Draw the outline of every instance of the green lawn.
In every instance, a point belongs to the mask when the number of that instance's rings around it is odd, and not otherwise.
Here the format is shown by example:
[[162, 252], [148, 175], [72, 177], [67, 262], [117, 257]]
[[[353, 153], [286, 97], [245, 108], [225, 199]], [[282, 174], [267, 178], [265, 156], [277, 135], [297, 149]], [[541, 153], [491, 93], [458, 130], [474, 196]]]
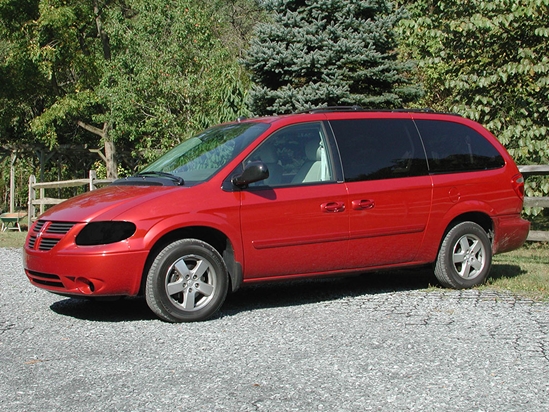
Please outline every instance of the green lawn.
[[479, 288], [486, 289], [507, 290], [527, 296], [537, 300], [549, 300], [549, 245], [542, 243], [527, 243], [525, 246], [515, 251], [495, 256], [493, 259], [493, 264], [490, 276], [485, 285]]
[[28, 232], [24, 231], [22, 232], [14, 231], [7, 231], [5, 232], [0, 232], [0, 247], [5, 247], [22, 248], [24, 244], [25, 238]]

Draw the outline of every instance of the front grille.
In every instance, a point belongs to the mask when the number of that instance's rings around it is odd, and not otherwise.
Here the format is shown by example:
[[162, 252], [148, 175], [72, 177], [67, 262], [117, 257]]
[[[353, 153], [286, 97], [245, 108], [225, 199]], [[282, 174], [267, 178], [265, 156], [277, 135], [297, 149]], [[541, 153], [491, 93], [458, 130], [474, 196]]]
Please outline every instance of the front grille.
[[30, 249], [34, 249], [34, 248], [36, 241], [37, 237], [33, 235], [31, 235], [30, 237], [29, 235], [28, 246]]
[[47, 251], [52, 249], [61, 239], [42, 238], [39, 246], [39, 250], [43, 251]]
[[43, 226], [46, 222], [42, 220], [39, 220], [34, 227], [34, 230], [35, 232], [39, 232]]
[[73, 227], [75, 223], [71, 222], [51, 222], [48, 226], [46, 230], [46, 233], [59, 234], [65, 234]]
[[33, 232], [29, 236], [27, 247], [30, 249], [44, 251], [48, 251], [57, 245], [76, 223], [74, 222], [63, 222], [40, 220], [38, 220], [33, 228]]

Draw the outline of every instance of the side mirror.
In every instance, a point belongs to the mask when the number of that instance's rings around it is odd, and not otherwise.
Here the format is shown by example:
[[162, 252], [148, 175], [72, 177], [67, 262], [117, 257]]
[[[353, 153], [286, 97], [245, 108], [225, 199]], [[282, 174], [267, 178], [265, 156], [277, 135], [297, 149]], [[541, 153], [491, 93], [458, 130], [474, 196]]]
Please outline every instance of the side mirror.
[[263, 162], [259, 161], [254, 161], [246, 165], [243, 172], [239, 175], [234, 176], [232, 179], [232, 184], [240, 188], [244, 188], [250, 184], [258, 181], [263, 180], [269, 177], [269, 172], [267, 166]]

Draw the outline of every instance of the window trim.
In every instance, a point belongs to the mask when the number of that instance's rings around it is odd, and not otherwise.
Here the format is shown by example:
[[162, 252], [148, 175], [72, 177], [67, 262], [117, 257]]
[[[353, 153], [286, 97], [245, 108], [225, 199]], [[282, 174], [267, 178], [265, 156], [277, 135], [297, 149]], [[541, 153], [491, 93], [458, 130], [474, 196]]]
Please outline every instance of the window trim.
[[234, 188], [237, 190], [256, 191], [302, 187], [314, 186], [338, 183], [343, 183], [342, 169], [340, 162], [339, 152], [335, 143], [332, 131], [324, 120], [317, 120], [313, 121], [303, 122], [289, 124], [273, 131], [267, 136], [251, 151], [231, 174], [231, 177], [235, 172], [242, 171], [246, 162], [263, 146], [268, 143], [273, 136], [290, 128], [305, 127], [313, 125], [318, 126], [320, 131], [323, 135], [323, 140], [325, 144], [325, 148], [326, 160], [328, 164], [328, 168], [331, 169], [331, 179], [324, 181], [317, 181], [297, 183], [287, 183], [267, 185], [250, 186], [244, 189]]

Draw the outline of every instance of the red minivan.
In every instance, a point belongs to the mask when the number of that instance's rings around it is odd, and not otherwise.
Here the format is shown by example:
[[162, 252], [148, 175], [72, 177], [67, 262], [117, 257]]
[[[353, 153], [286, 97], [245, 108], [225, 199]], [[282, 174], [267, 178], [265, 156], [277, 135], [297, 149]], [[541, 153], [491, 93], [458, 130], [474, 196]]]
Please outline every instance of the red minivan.
[[513, 250], [524, 244], [530, 224], [519, 216], [523, 207], [524, 181], [512, 159], [496, 138], [480, 125], [459, 116], [422, 111], [367, 111], [355, 108], [321, 108], [306, 113], [250, 119], [216, 126], [182, 143], [132, 177], [117, 180], [106, 188], [80, 195], [48, 210], [30, 228], [24, 250], [24, 267], [31, 284], [62, 295], [88, 297], [144, 295], [152, 311], [163, 320], [174, 322], [203, 320], [213, 315], [223, 303], [227, 293], [251, 282], [352, 273], [379, 269], [433, 264], [435, 275], [443, 287], [466, 288], [481, 284], [488, 275], [493, 254]]

